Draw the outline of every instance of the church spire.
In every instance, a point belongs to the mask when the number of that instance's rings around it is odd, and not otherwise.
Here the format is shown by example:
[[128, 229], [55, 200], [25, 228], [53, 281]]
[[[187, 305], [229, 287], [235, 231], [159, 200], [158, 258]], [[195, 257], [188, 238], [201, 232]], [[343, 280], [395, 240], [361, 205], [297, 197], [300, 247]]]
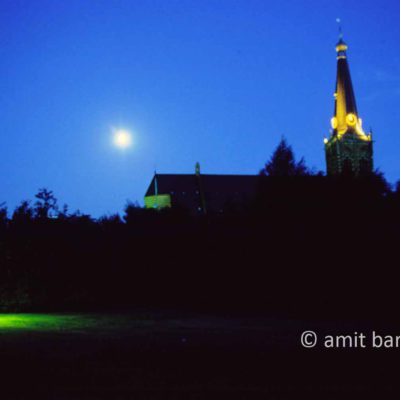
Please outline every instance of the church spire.
[[328, 174], [339, 174], [347, 170], [351, 170], [351, 173], [356, 175], [367, 170], [372, 172], [372, 137], [371, 133], [367, 134], [363, 131], [362, 122], [358, 112], [347, 57], [347, 53], [348, 45], [344, 42], [341, 28], [339, 25], [339, 40], [336, 45], [337, 59], [337, 64], [336, 87], [334, 95], [335, 100], [334, 109], [334, 114], [331, 120], [331, 125], [333, 130], [330, 138], [324, 140], [326, 152]]
[[361, 125], [361, 120], [359, 119], [354, 92], [346, 52], [348, 48], [342, 37], [342, 33], [340, 38], [336, 46], [337, 58], [337, 75], [336, 82], [334, 115], [332, 119], [332, 127], [340, 136], [350, 130], [356, 130], [361, 136], [365, 135], [362, 130]]
[[347, 133], [355, 134], [359, 139], [369, 141], [371, 140], [371, 135], [366, 135], [362, 128], [362, 121], [358, 113], [353, 87], [347, 57], [347, 51], [348, 47], [343, 39], [343, 35], [340, 25], [339, 27], [339, 40], [336, 45], [337, 59], [337, 66], [336, 87], [334, 95], [335, 101], [334, 110], [334, 114], [331, 120], [331, 125], [333, 129], [333, 135], [340, 137]]

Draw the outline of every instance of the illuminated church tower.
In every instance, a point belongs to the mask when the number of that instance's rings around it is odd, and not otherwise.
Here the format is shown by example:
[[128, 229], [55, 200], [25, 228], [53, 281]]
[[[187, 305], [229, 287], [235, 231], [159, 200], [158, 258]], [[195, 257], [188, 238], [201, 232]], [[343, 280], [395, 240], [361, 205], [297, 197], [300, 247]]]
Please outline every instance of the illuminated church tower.
[[336, 46], [337, 58], [337, 71], [336, 90], [334, 94], [335, 102], [334, 116], [331, 120], [331, 125], [333, 130], [330, 137], [324, 139], [328, 175], [338, 175], [342, 174], [355, 176], [368, 174], [372, 173], [373, 164], [372, 136], [371, 132], [367, 134], [363, 131], [362, 125], [362, 121], [358, 113], [346, 54], [347, 46], [342, 39], [342, 35], [340, 35], [340, 39]]

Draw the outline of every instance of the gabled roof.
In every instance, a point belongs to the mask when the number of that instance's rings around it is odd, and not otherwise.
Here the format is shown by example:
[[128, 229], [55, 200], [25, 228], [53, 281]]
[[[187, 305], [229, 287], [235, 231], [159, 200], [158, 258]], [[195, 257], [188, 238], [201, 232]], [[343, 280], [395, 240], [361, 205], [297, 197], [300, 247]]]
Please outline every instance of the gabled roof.
[[155, 195], [155, 180], [157, 178], [158, 194], [166, 194], [171, 192], [188, 191], [192, 190], [193, 191], [198, 190], [199, 178], [200, 178], [205, 191], [216, 192], [227, 192], [231, 193], [236, 192], [252, 192], [255, 188], [255, 186], [259, 179], [259, 175], [225, 175], [203, 174], [199, 175], [191, 174], [155, 174], [146, 192], [145, 196]]
[[155, 174], [146, 192], [145, 196], [151, 196], [165, 194], [171, 195], [173, 205], [179, 205], [192, 210], [200, 210], [204, 201], [208, 211], [220, 212], [225, 208], [228, 203], [238, 204], [242, 205], [246, 202], [254, 198], [260, 177], [257, 175], [229, 175], [189, 174]]

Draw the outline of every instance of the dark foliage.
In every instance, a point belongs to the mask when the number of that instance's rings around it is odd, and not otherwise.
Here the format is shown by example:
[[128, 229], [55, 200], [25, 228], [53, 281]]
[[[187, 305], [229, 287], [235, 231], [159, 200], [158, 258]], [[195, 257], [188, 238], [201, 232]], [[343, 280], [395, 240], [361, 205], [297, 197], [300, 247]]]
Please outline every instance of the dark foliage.
[[41, 188], [35, 196], [37, 200], [35, 203], [35, 213], [37, 217], [42, 219], [56, 216], [58, 209], [57, 200], [54, 196], [52, 191], [47, 190], [46, 188]]
[[6, 228], [8, 222], [7, 215], [7, 208], [5, 204], [3, 203], [1, 203], [0, 206], [0, 230], [2, 230]]
[[266, 164], [264, 168], [260, 172], [260, 174], [263, 175], [275, 177], [294, 176], [301, 176], [310, 175], [311, 173], [306, 166], [304, 158], [302, 158], [298, 161], [296, 161], [293, 151], [290, 145], [288, 145], [285, 138], [283, 137], [272, 155], [270, 160]]
[[33, 220], [34, 216], [34, 211], [30, 206], [30, 202], [26, 200], [25, 200], [21, 202], [21, 204], [13, 211], [12, 222], [15, 224], [25, 224], [27, 225]]
[[0, 215], [0, 301], [2, 310], [78, 310], [121, 307], [172, 307], [184, 309], [238, 312], [261, 311], [271, 314], [328, 317], [334, 315], [365, 318], [390, 317], [399, 304], [396, 276], [397, 246], [400, 228], [400, 197], [397, 190], [392, 192], [380, 174], [360, 179], [313, 176], [260, 176], [259, 194], [252, 205], [239, 212], [232, 210], [221, 215], [193, 217], [183, 209], [147, 210], [130, 203], [126, 206], [123, 218], [113, 215], [95, 220], [79, 213], [69, 214], [66, 209], [55, 218], [43, 218], [50, 209], [45, 198], [41, 204], [44, 212], [35, 212], [26, 201], [16, 208], [9, 221], [4, 206]]

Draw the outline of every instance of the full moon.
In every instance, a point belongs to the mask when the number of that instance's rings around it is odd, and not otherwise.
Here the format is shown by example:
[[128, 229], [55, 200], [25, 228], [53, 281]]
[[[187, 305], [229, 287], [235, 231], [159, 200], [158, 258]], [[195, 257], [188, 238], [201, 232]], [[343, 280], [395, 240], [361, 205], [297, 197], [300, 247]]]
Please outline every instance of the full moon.
[[116, 147], [123, 149], [125, 149], [131, 146], [132, 142], [132, 137], [130, 132], [126, 130], [122, 129], [119, 129], [114, 132], [113, 137], [113, 142]]

